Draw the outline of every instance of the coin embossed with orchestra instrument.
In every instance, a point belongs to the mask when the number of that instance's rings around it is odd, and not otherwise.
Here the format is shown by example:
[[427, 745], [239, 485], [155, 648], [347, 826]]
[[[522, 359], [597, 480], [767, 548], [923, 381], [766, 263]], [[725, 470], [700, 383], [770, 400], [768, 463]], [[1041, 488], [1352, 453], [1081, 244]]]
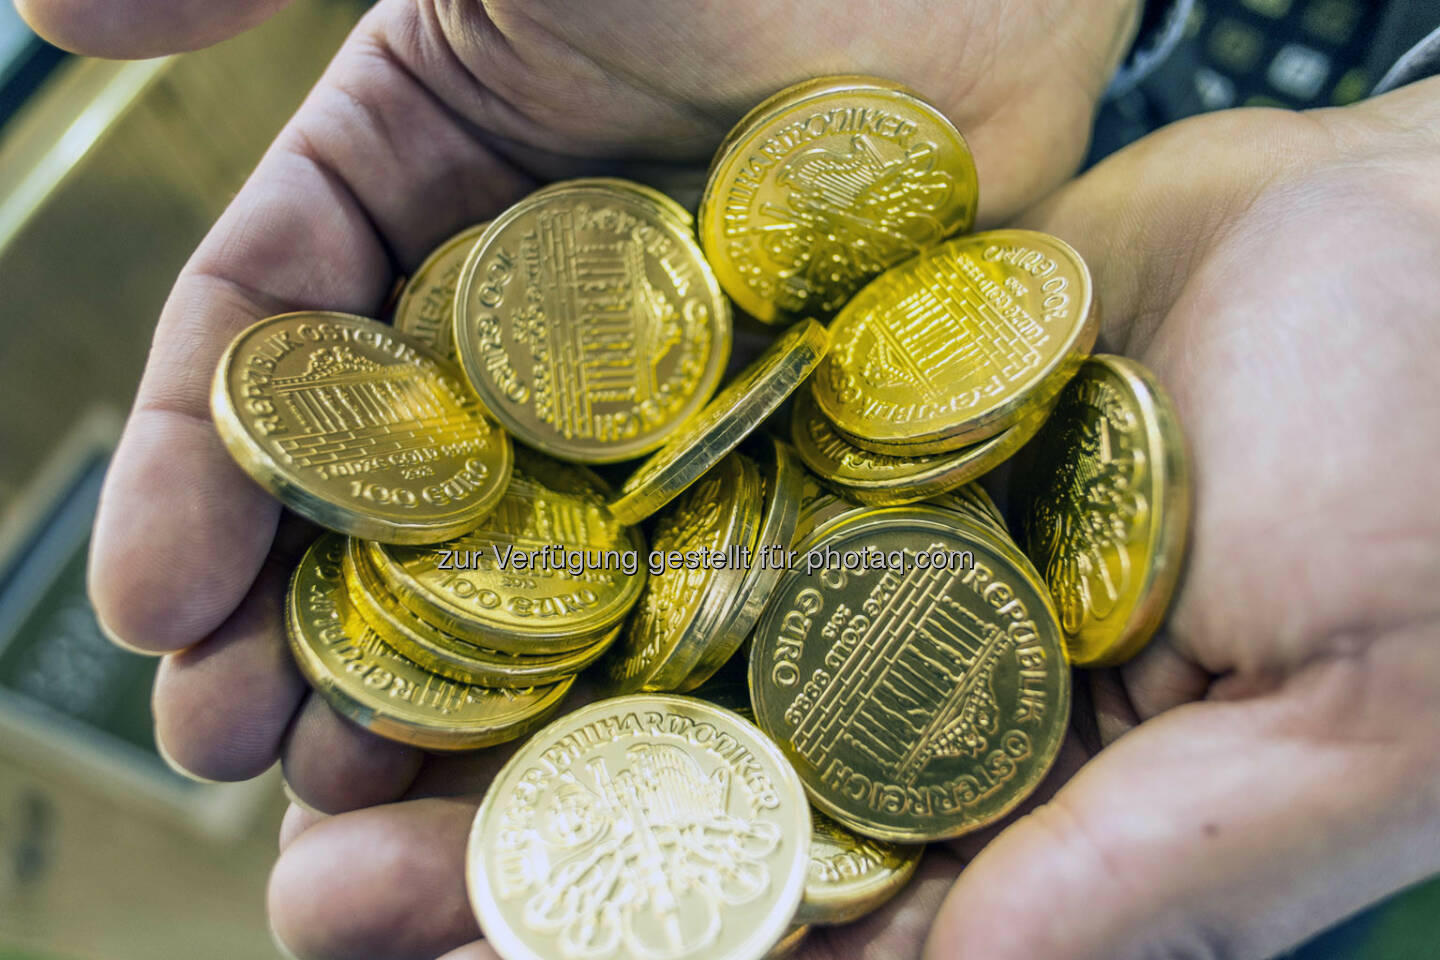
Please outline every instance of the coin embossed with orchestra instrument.
[[1136, 655], [1160, 625], [1179, 576], [1188, 528], [1191, 494], [1185, 442], [1170, 400], [1148, 370], [1127, 358], [1099, 354], [1087, 361], [1063, 392], [1053, 414], [1027, 452], [1025, 467], [1015, 473], [1026, 550], [1043, 573], [1059, 611], [1071, 659], [1079, 666], [1113, 666]]
[[[927, 505], [870, 509], [821, 525], [799, 549], [835, 552], [836, 562], [792, 570], [783, 578], [752, 639], [749, 682], [757, 723], [782, 746], [817, 807], [862, 836], [912, 844], [958, 836], [997, 821], [1033, 790], [1051, 766], [1063, 739], [1069, 714], [1069, 672], [1053, 607], [1037, 573], [1013, 545], [948, 510]], [[851, 568], [850, 555], [878, 557], [882, 562]]]
[[465, 859], [470, 898], [489, 945], [505, 960], [549, 960], [554, 957], [631, 958], [665, 957], [713, 960], [757, 960], [785, 936], [802, 895], [809, 861], [810, 821], [803, 789], [783, 755], [758, 729], [732, 712], [692, 698], [639, 693], [589, 704], [540, 731], [500, 770], [476, 814]]
[[468, 228], [449, 238], [427, 257], [408, 280], [399, 295], [394, 310], [393, 322], [396, 329], [409, 334], [452, 362], [458, 362], [453, 336], [455, 295], [461, 270], [473, 246], [489, 224], [481, 223]]
[[749, 314], [767, 323], [785, 323], [799, 316], [828, 316], [840, 308], [870, 278], [974, 223], [979, 188], [974, 162], [964, 138], [936, 107], [908, 88], [873, 77], [837, 76], [804, 82], [776, 93], [742, 118], [717, 151], [699, 209], [699, 231], [704, 250], [727, 293]]
[[560, 183], [531, 195], [497, 217], [479, 238], [462, 270], [456, 297], [455, 339], [464, 370], [484, 404], [516, 438], [542, 452], [576, 462], [601, 463], [631, 459], [657, 449], [706, 403], [718, 384], [728, 357], [732, 338], [730, 308], [687, 225], [670, 208], [643, 191], [617, 188], [611, 180]]
[[509, 437], [492, 422], [456, 368], [422, 344], [374, 320], [339, 313], [301, 312], [264, 319], [238, 334], [221, 359], [212, 386], [211, 409], [218, 432], [235, 460], [261, 485], [292, 510], [330, 529], [392, 543], [433, 543], [475, 526], [498, 502], [509, 480], [513, 454]]
[[1098, 323], [1090, 273], [1079, 255], [1064, 241], [1035, 231], [1008, 229], [963, 236], [931, 248], [876, 278], [850, 301], [830, 325], [832, 348], [812, 382], [816, 401], [825, 418], [858, 447], [901, 456], [951, 452], [990, 437], [1048, 407], [1094, 344]]

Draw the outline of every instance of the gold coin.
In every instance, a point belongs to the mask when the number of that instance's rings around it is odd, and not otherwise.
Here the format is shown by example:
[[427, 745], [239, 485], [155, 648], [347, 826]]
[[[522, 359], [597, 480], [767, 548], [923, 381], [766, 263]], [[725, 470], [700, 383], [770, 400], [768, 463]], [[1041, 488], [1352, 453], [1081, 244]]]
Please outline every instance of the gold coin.
[[763, 960], [784, 960], [793, 956], [808, 936], [812, 927], [808, 925], [798, 925], [790, 928], [776, 945], [764, 955]]
[[833, 347], [812, 382], [819, 409], [835, 428], [858, 446], [884, 453], [909, 456], [952, 451], [992, 436], [1050, 404], [1094, 344], [1097, 326], [1092, 283], [1087, 266], [1071, 247], [1056, 238], [1035, 231], [1006, 229], [955, 238], [887, 272], [861, 291], [830, 324]]
[[792, 543], [797, 546], [802, 542], [810, 538], [816, 530], [840, 517], [866, 510], [866, 506], [832, 492], [817, 481], [813, 484], [819, 492], [813, 496], [802, 496], [802, 503]]
[[591, 645], [570, 653], [551, 656], [527, 656], [492, 650], [473, 640], [452, 634], [421, 619], [392, 595], [376, 573], [363, 542], [352, 538], [347, 542], [343, 571], [348, 597], [353, 607], [386, 644], [429, 671], [464, 683], [501, 687], [527, 687], [556, 682], [573, 675], [599, 658], [617, 637], [622, 627], [616, 626]]
[[1090, 358], [1062, 393], [1054, 413], [1027, 452], [1027, 469], [1015, 475], [1026, 551], [1042, 571], [1058, 610], [1071, 660], [1080, 667], [1120, 664], [1140, 651], [1163, 620], [1181, 568], [1189, 523], [1190, 485], [1184, 440], [1171, 402], [1149, 371], [1131, 359], [1107, 355]]
[[648, 694], [595, 702], [551, 724], [524, 744], [496, 777], [476, 814], [465, 859], [470, 903], [488, 942], [504, 960], [550, 960], [561, 956], [594, 960], [758, 960], [782, 938], [799, 903], [805, 880], [810, 839], [807, 805], [798, 779], [779, 751], [758, 729], [729, 711], [691, 698]]
[[212, 385], [211, 408], [218, 432], [233, 457], [250, 476], [292, 510], [325, 527], [365, 538], [397, 543], [428, 543], [446, 539], [474, 526], [495, 506], [509, 479], [512, 457], [510, 439], [489, 420], [455, 367], [409, 337], [375, 321], [339, 313], [301, 312], [264, 319], [238, 334], [222, 357]]
[[606, 484], [589, 469], [556, 461], [517, 445], [512, 479], [497, 507], [476, 529], [445, 543], [420, 549], [368, 544], [373, 567], [396, 596], [419, 617], [455, 635], [483, 637], [485, 646], [512, 653], [531, 655], [563, 653], [591, 646], [635, 605], [646, 582], [643, 539], [636, 528], [620, 526], [605, 508]]
[[[802, 516], [818, 502], [824, 499], [834, 497], [833, 493], [813, 474], [805, 470], [802, 474], [800, 493], [800, 512]], [[797, 532], [796, 542], [800, 539]]]
[[802, 561], [783, 578], [752, 639], [749, 682], [757, 721], [793, 762], [815, 805], [859, 834], [896, 842], [921, 842], [958, 836], [997, 821], [1034, 790], [1049, 769], [1065, 735], [1069, 706], [1069, 671], [1048, 593], [1024, 556], [991, 533], [948, 511], [924, 505], [872, 509], [822, 528], [801, 545]]
[[488, 222], [472, 226], [452, 236], [430, 254], [404, 286], [396, 303], [393, 322], [396, 328], [423, 342], [434, 351], [452, 362], [458, 362], [453, 336], [455, 296], [460, 272], [470, 251], [487, 226]]
[[766, 323], [781, 323], [800, 315], [829, 315], [844, 305], [870, 278], [973, 223], [978, 197], [978, 181], [971, 152], [961, 135], [936, 107], [902, 86], [871, 77], [841, 76], [816, 79], [778, 92], [743, 117], [717, 152], [699, 208], [700, 241], [726, 292], [747, 312]]
[[876, 453], [857, 446], [835, 431], [816, 406], [811, 390], [798, 390], [794, 398], [791, 421], [793, 444], [807, 466], [857, 502], [876, 505], [895, 505], [925, 500], [983, 476], [1018, 451], [1041, 427], [1049, 410], [1039, 410], [993, 437], [945, 454], [898, 456]]
[[554, 191], [565, 191], [580, 186], [617, 190], [634, 194], [655, 205], [660, 213], [668, 216], [688, 234], [693, 233], [696, 224], [693, 215], [670, 196], [650, 186], [631, 180], [609, 177], [589, 177], [554, 182], [534, 191], [531, 196]]
[[1013, 542], [1003, 515], [986, 490], [980, 484], [972, 482], [955, 489], [928, 499], [926, 503], [955, 511], [980, 525], [994, 530], [1009, 542]]
[[573, 677], [551, 685], [520, 689], [502, 689], [458, 683], [431, 673], [391, 649], [350, 606], [341, 570], [346, 541], [341, 535], [324, 534], [306, 551], [292, 579], [286, 603], [287, 635], [292, 654], [307, 681], [338, 712], [380, 736], [430, 750], [465, 750], [498, 744], [524, 735], [544, 721], [561, 703], [573, 682]]
[[650, 556], [657, 562], [636, 611], [619, 643], [612, 651], [606, 667], [613, 693], [679, 690], [704, 657], [709, 645], [720, 640], [726, 611], [748, 574], [762, 524], [761, 485], [758, 470], [750, 460], [737, 452], [723, 460], [660, 518], [654, 529]]
[[[979, 484], [972, 482], [950, 491], [929, 498], [923, 503], [955, 512], [1000, 536], [1006, 544], [1018, 550], [1011, 537], [1002, 515], [987, 492]], [[793, 541], [797, 545], [814, 535], [818, 529], [832, 525], [841, 518], [866, 512], [870, 507], [851, 499], [832, 493], [817, 482], [814, 487], [819, 493], [808, 499], [803, 499]]]
[[496, 219], [479, 239], [462, 270], [456, 299], [456, 337], [462, 365], [485, 405], [515, 437], [544, 452], [577, 462], [598, 463], [630, 459], [655, 450], [706, 403], [722, 376], [732, 339], [730, 309], [688, 228], [640, 188], [618, 189], [611, 184], [582, 181], [553, 186], [520, 202]]
[[623, 523], [636, 523], [654, 513], [706, 473], [779, 407], [820, 363], [829, 344], [824, 327], [812, 320], [804, 320], [782, 333], [765, 352], [731, 381], [697, 416], [685, 423], [663, 448], [642, 464], [623, 484], [619, 495], [609, 504], [611, 512]]
[[800, 485], [803, 470], [788, 444], [769, 436], [762, 436], [753, 447], [763, 489], [764, 512], [758, 538], [739, 586], [730, 597], [716, 636], [705, 645], [699, 661], [679, 686], [680, 691], [692, 690], [710, 678], [737, 652], [748, 637], [783, 573], [798, 517]]
[[900, 845], [858, 836], [817, 809], [812, 808], [812, 835], [810, 862], [804, 894], [794, 922], [810, 924], [839, 924], [851, 922], [877, 909], [899, 892], [909, 882], [923, 854], [924, 845]]

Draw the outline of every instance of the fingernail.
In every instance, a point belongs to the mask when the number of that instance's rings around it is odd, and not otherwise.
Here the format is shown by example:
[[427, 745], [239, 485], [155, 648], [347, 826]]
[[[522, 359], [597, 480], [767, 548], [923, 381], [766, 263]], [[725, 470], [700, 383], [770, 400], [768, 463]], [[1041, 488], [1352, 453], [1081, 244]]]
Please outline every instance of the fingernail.
[[283, 792], [287, 799], [293, 804], [308, 813], [322, 817], [328, 817], [330, 814], [316, 808], [308, 803], [297, 794], [282, 775], [281, 782]]
[[179, 775], [193, 782], [204, 784], [218, 784], [224, 782], [206, 778], [186, 769], [173, 758], [165, 747], [161, 738], [157, 735], [154, 739], [156, 752], [170, 769]]
[[92, 612], [99, 630], [103, 637], [116, 646], [130, 653], [152, 658], [162, 656], [162, 652], [139, 648], [123, 640], [101, 617], [97, 610], [95, 610], [92, 603]]

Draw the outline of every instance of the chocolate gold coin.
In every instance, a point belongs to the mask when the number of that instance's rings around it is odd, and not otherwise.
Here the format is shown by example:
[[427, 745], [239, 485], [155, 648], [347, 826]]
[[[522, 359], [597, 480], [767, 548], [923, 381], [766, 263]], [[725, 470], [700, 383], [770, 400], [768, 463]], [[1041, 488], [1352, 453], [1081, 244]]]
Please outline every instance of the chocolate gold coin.
[[818, 529], [801, 547], [802, 562], [783, 578], [752, 639], [749, 680], [756, 720], [793, 762], [815, 806], [863, 836], [903, 843], [953, 838], [994, 822], [1014, 808], [1037, 787], [1054, 761], [1067, 729], [1070, 677], [1056, 617], [1043, 584], [1024, 556], [992, 533], [947, 510], [926, 506], [873, 508]]
[[812, 380], [816, 402], [827, 420], [858, 447], [903, 456], [950, 452], [993, 436], [1049, 405], [1093, 346], [1098, 326], [1090, 272], [1077, 253], [1062, 240], [1036, 231], [1006, 229], [956, 238], [926, 251], [875, 279], [850, 301], [830, 325], [833, 348]]
[[617, 497], [610, 501], [610, 511], [623, 523], [636, 523], [651, 515], [699, 479], [775, 411], [787, 397], [796, 391], [821, 361], [829, 343], [823, 326], [812, 320], [804, 320], [782, 333], [765, 352], [731, 381], [699, 414], [682, 426], [662, 449], [649, 458], [624, 482]]
[[455, 367], [414, 339], [374, 320], [338, 313], [302, 312], [267, 318], [241, 332], [223, 355], [212, 384], [211, 407], [218, 432], [233, 457], [252, 478], [297, 513], [329, 529], [391, 543], [433, 543], [474, 527], [498, 502], [511, 476], [512, 452], [509, 437], [492, 422]]
[[717, 386], [728, 358], [732, 333], [729, 306], [691, 234], [671, 210], [641, 190], [620, 188], [604, 180], [556, 184], [521, 201], [494, 220], [477, 242], [461, 273], [456, 302], [456, 341], [463, 368], [487, 408], [518, 439], [540, 451], [574, 462], [601, 463], [635, 458], [658, 448], [704, 405]]
[[803, 789], [781, 752], [755, 727], [728, 710], [690, 698], [648, 694], [601, 700], [560, 719], [531, 737], [496, 776], [475, 817], [465, 858], [469, 897], [487, 943], [504, 960], [551, 960], [562, 957], [614, 960], [760, 960], [786, 933], [801, 897], [809, 859], [810, 823]]
[[1028, 450], [1026, 469], [1015, 474], [1026, 549], [1043, 574], [1058, 609], [1071, 659], [1078, 666], [1114, 665], [1132, 657], [1145, 645], [1162, 621], [1178, 579], [1184, 553], [1190, 510], [1190, 489], [1184, 439], [1170, 401], [1151, 373], [1136, 361], [1109, 355], [1092, 357], [1063, 391], [1054, 413]]
[[448, 239], [426, 258], [402, 288], [395, 306], [393, 323], [396, 328], [423, 342], [434, 351], [452, 362], [458, 362], [453, 336], [455, 295], [461, 270], [473, 246], [489, 224], [481, 223], [461, 231]]
[[972, 224], [978, 199], [978, 182], [972, 156], [962, 136], [936, 107], [903, 86], [873, 77], [837, 76], [809, 81], [781, 91], [747, 113], [722, 144], [713, 163], [699, 210], [700, 241], [726, 292], [747, 312], [766, 323], [785, 323], [798, 316], [829, 316], [875, 275]]

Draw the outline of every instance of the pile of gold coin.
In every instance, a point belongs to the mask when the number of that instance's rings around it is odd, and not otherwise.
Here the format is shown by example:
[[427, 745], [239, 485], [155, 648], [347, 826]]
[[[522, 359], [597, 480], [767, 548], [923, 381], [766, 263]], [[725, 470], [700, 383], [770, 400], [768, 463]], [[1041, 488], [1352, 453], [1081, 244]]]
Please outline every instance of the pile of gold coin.
[[[211, 398], [218, 431], [240, 466], [291, 510], [326, 528], [295, 569], [286, 603], [288, 641], [305, 677], [343, 715], [378, 735], [431, 750], [471, 750], [530, 735], [494, 780], [475, 818], [467, 859], [470, 896], [486, 938], [505, 960], [558, 957], [758, 960], [791, 952], [813, 925], [844, 924], [879, 908], [907, 884], [927, 844], [995, 824], [1035, 793], [1067, 734], [1072, 666], [1113, 665], [1137, 654], [1161, 624], [1183, 560], [1190, 501], [1184, 443], [1169, 402], [1149, 371], [1122, 357], [1090, 356], [1099, 320], [1090, 273], [1063, 240], [1022, 229], [972, 233], [979, 183], [964, 137], [920, 95], [878, 78], [832, 76], [780, 91], [742, 119], [718, 150], [697, 217], [649, 186], [608, 178], [553, 183], [443, 243], [400, 290], [390, 322], [315, 311], [269, 318], [241, 333], [219, 363]], [[732, 346], [732, 302], [759, 325], [782, 325], [759, 356], [722, 386]], [[1006, 461], [1020, 543], [978, 479]], [[566, 703], [581, 673], [600, 699]]]

